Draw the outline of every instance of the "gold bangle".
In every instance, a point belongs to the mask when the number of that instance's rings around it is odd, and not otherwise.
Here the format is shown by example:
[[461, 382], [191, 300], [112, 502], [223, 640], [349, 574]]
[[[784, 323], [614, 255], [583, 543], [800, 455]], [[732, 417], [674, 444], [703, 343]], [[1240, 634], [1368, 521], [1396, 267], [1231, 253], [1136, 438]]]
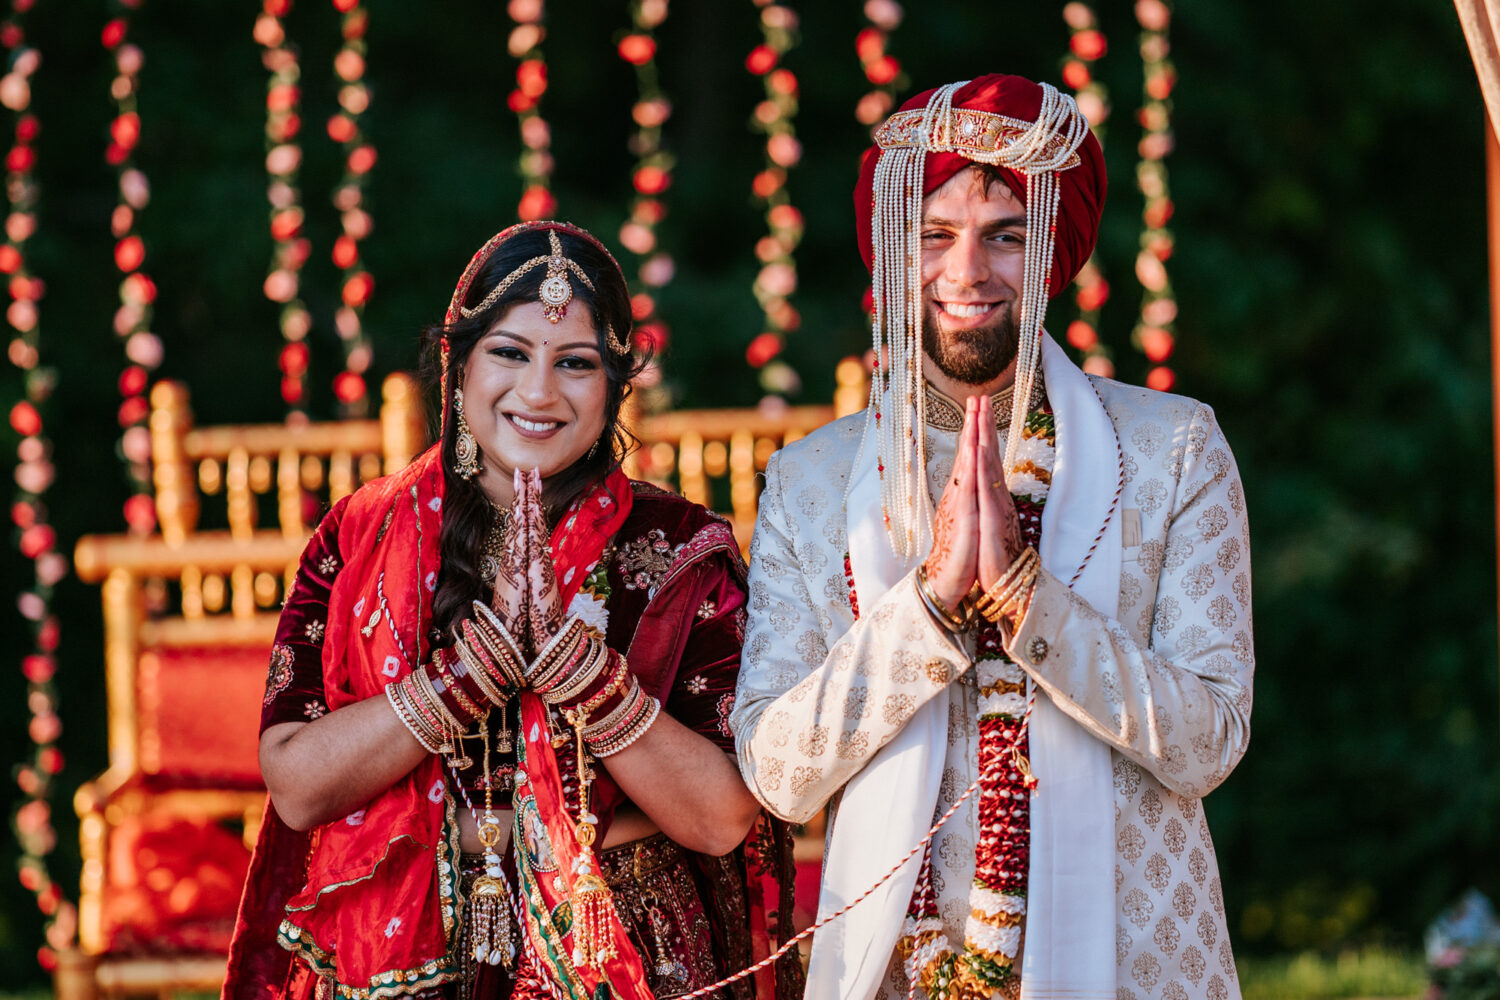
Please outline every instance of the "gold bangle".
[[607, 659], [599, 655], [604, 643], [586, 635], [584, 642], [585, 648], [581, 654], [575, 653], [564, 659], [564, 666], [576, 656], [579, 662], [571, 673], [541, 695], [551, 705], [560, 705], [571, 701], [597, 679], [607, 663]]
[[529, 687], [540, 693], [556, 682], [557, 676], [566, 664], [568, 654], [562, 651], [573, 649], [585, 627], [581, 619], [576, 617], [568, 622], [547, 644], [533, 661], [526, 680]]
[[1013, 613], [1020, 598], [1034, 588], [1040, 566], [1034, 561], [1026, 570], [1023, 575], [1013, 582], [1004, 593], [998, 596], [993, 603], [981, 609], [981, 613], [992, 623], [998, 624]]
[[465, 640], [459, 638], [455, 643], [454, 648], [466, 670], [466, 675], [472, 679], [485, 697], [494, 705], [502, 705], [508, 699], [479, 660], [478, 654], [471, 650]]
[[1035, 549], [1028, 546], [997, 579], [975, 602], [976, 609], [988, 620], [994, 623], [1006, 598], [1013, 595], [1039, 559]]
[[937, 595], [926, 576], [925, 564], [918, 567], [916, 575], [916, 582], [919, 593], [928, 607], [945, 625], [952, 632], [962, 632], [969, 624], [969, 618], [965, 615], [961, 616], [948, 608]]
[[602, 689], [586, 702], [574, 710], [575, 716], [585, 724], [589, 714], [605, 702], [610, 697], [620, 691], [629, 675], [628, 666], [624, 657], [620, 655], [617, 662], [617, 669]]
[[432, 656], [432, 662], [437, 671], [438, 677], [443, 683], [446, 690], [450, 691], [461, 709], [476, 718], [485, 714], [486, 710], [477, 705], [459, 683], [456, 667], [462, 665], [462, 658], [455, 651], [455, 663], [451, 665], [444, 661], [442, 651], [434, 650]]
[[477, 599], [473, 604], [476, 614], [470, 621], [476, 638], [481, 642], [511, 686], [518, 689], [525, 687], [524, 658], [517, 643], [492, 609]]
[[385, 693], [388, 701], [398, 719], [424, 749], [434, 754], [439, 752], [438, 746], [431, 741], [425, 733], [424, 728], [418, 725], [403, 702], [400, 682], [394, 682], [386, 686]]

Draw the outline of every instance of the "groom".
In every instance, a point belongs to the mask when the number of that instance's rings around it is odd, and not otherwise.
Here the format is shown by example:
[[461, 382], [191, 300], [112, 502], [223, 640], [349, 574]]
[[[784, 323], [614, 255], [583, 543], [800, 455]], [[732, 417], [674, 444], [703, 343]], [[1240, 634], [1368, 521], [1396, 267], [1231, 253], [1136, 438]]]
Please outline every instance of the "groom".
[[1092, 251], [1106, 187], [1101, 150], [1070, 97], [1018, 77], [993, 75], [919, 94], [882, 125], [864, 159], [855, 199], [861, 250], [873, 275], [877, 366], [869, 407], [781, 450], [769, 463], [751, 555], [749, 624], [732, 725], [745, 782], [774, 814], [804, 822], [834, 802], [819, 913], [823, 919], [881, 885], [814, 935], [807, 996], [896, 999], [914, 979], [920, 996], [1223, 999], [1239, 996], [1214, 854], [1199, 800], [1229, 774], [1247, 747], [1253, 664], [1244, 490], [1210, 408], [1195, 401], [1083, 375], [1042, 328], [1046, 302], [1065, 288]]

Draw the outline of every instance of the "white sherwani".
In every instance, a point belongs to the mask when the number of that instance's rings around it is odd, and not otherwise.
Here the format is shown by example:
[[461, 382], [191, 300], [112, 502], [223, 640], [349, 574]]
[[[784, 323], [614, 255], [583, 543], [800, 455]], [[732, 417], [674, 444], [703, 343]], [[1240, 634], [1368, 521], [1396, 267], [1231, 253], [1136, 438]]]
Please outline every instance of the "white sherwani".
[[[1093, 378], [1119, 440], [1124, 462], [1118, 621], [1097, 614], [1054, 575], [1042, 571], [1030, 612], [1007, 648], [1045, 697], [1111, 749], [1115, 814], [1116, 989], [1120, 1000], [1143, 998], [1226, 1000], [1239, 995], [1215, 856], [1199, 799], [1226, 778], [1248, 745], [1253, 665], [1248, 536], [1243, 492], [1232, 456], [1209, 408], [1190, 399]], [[750, 619], [733, 715], [740, 766], [749, 787], [771, 812], [795, 822], [811, 819], [938, 692], [951, 687], [946, 756], [934, 819], [947, 810], [977, 776], [978, 696], [970, 669], [973, 650], [950, 636], [928, 613], [909, 579], [853, 613], [845, 570], [847, 519], [843, 499], [865, 423], [857, 413], [780, 450], [770, 461], [750, 556]], [[970, 798], [932, 844], [933, 879], [939, 910], [951, 941], [962, 943], [974, 865], [975, 799]], [[958, 433], [928, 424], [928, 485], [935, 502], [950, 474]], [[899, 960], [893, 960], [877, 997], [905, 996], [907, 985]], [[892, 789], [892, 810], [901, 809], [900, 789]]]

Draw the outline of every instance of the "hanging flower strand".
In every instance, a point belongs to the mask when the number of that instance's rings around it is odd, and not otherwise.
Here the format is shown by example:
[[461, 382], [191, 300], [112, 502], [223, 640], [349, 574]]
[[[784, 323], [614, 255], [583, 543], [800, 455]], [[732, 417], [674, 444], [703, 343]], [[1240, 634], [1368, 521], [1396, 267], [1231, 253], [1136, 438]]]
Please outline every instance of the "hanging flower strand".
[[866, 0], [862, 11], [869, 24], [856, 35], [855, 48], [864, 73], [872, 88], [860, 98], [855, 110], [855, 119], [872, 130], [889, 115], [895, 105], [895, 94], [908, 83], [898, 61], [887, 53], [889, 36], [900, 24], [904, 17], [903, 7], [894, 0]]
[[1174, 237], [1166, 226], [1173, 212], [1165, 160], [1175, 146], [1170, 123], [1171, 97], [1177, 74], [1168, 57], [1171, 8], [1164, 0], [1136, 0], [1135, 13], [1142, 30], [1140, 44], [1144, 77], [1144, 99], [1138, 118], [1144, 133], [1138, 147], [1137, 183], [1145, 199], [1141, 248], [1135, 263], [1136, 276], [1143, 288], [1142, 309], [1131, 339], [1153, 365], [1146, 375], [1146, 386], [1165, 392], [1175, 384], [1175, 373], [1165, 363], [1175, 348], [1176, 303], [1165, 264], [1174, 250]]
[[799, 281], [793, 254], [803, 235], [803, 216], [792, 203], [787, 188], [788, 173], [802, 158], [802, 145], [796, 137], [794, 122], [798, 107], [798, 78], [788, 69], [779, 65], [786, 52], [797, 43], [798, 16], [789, 6], [756, 0], [761, 9], [762, 42], [746, 56], [746, 70], [764, 79], [765, 96], [753, 112], [753, 126], [767, 136], [764, 166], [751, 183], [756, 200], [765, 208], [768, 233], [756, 242], [755, 252], [761, 266], [752, 289], [764, 313], [763, 332], [752, 339], [745, 353], [750, 366], [760, 370], [760, 386], [769, 393], [787, 397], [801, 390], [801, 378], [790, 365], [778, 357], [785, 345], [785, 335], [799, 329], [802, 317], [789, 300]]
[[268, 72], [265, 168], [268, 176], [269, 222], [273, 248], [263, 291], [267, 298], [281, 306], [279, 322], [283, 343], [279, 357], [281, 395], [292, 419], [306, 419], [309, 352], [306, 339], [311, 327], [311, 314], [300, 297], [300, 271], [310, 252], [310, 243], [303, 234], [305, 216], [297, 179], [302, 161], [300, 99], [300, 71], [297, 50], [287, 43], [283, 20], [292, 9], [292, 0], [265, 0], [253, 30], [255, 40], [265, 48], [261, 59]]
[[[1107, 41], [1099, 26], [1095, 11], [1090, 4], [1076, 0], [1063, 7], [1063, 17], [1070, 30], [1069, 55], [1063, 59], [1062, 76], [1065, 84], [1073, 90], [1075, 99], [1101, 145], [1104, 140], [1104, 125], [1111, 111], [1107, 87], [1093, 76], [1093, 65], [1107, 53]], [[1069, 343], [1083, 354], [1083, 367], [1086, 372], [1107, 377], [1114, 375], [1114, 365], [1098, 334], [1100, 311], [1109, 297], [1110, 287], [1103, 275], [1096, 251], [1083, 266], [1075, 281], [1075, 301], [1079, 315], [1067, 328], [1066, 337]]]
[[345, 158], [344, 175], [334, 194], [333, 205], [341, 213], [342, 233], [333, 244], [332, 259], [342, 272], [341, 289], [342, 303], [335, 315], [335, 327], [344, 349], [344, 369], [335, 378], [333, 388], [343, 417], [366, 415], [369, 405], [365, 376], [372, 360], [371, 342], [364, 330], [363, 314], [374, 287], [373, 277], [363, 265], [359, 247], [372, 231], [372, 218], [363, 206], [368, 175], [376, 161], [376, 150], [360, 129], [359, 120], [370, 104], [369, 90], [364, 83], [368, 13], [361, 0], [333, 0], [333, 7], [342, 14], [342, 45], [333, 62], [340, 85], [338, 96], [339, 111], [328, 121], [328, 136], [341, 145]]
[[532, 221], [551, 217], [556, 214], [557, 202], [550, 189], [553, 159], [550, 149], [550, 127], [539, 111], [540, 100], [547, 88], [547, 67], [541, 48], [546, 32], [544, 24], [544, 0], [510, 0], [506, 10], [516, 26], [510, 33], [507, 45], [509, 53], [519, 61], [516, 72], [516, 87], [507, 98], [508, 107], [517, 115], [523, 150], [517, 163], [523, 182], [523, 192], [517, 207], [518, 218], [522, 221]]
[[632, 29], [618, 39], [617, 50], [620, 57], [635, 68], [639, 96], [631, 112], [636, 128], [630, 138], [630, 148], [637, 158], [632, 173], [633, 194], [629, 217], [619, 232], [620, 243], [638, 258], [637, 289], [631, 298], [635, 341], [659, 354], [666, 345], [670, 330], [659, 316], [654, 292], [668, 284], [676, 273], [672, 255], [658, 249], [656, 229], [667, 213], [662, 196], [670, 186], [674, 158], [662, 148], [662, 129], [672, 112], [671, 104], [659, 85], [654, 31], [668, 15], [668, 0], [637, 0], [631, 5]]
[[11, 113], [14, 140], [5, 160], [8, 209], [4, 242], [0, 246], [0, 272], [7, 276], [11, 301], [4, 316], [11, 330], [7, 354], [12, 365], [21, 373], [24, 394], [9, 410], [10, 427], [19, 437], [11, 512], [19, 550], [32, 565], [31, 582], [18, 596], [17, 607], [32, 629], [31, 643], [20, 659], [31, 717], [28, 729], [31, 746], [30, 758], [14, 770], [23, 798], [11, 820], [20, 851], [19, 876], [47, 920], [44, 943], [37, 951], [38, 962], [50, 972], [57, 964], [56, 952], [72, 943], [77, 928], [76, 910], [50, 875], [47, 859], [57, 845], [50, 798], [64, 759], [57, 745], [61, 730], [54, 676], [60, 623], [51, 608], [53, 588], [67, 573], [67, 559], [56, 551], [56, 532], [47, 520], [45, 495], [55, 477], [43, 417], [55, 383], [55, 371], [40, 364], [40, 324], [37, 304], [44, 294], [43, 283], [31, 275], [27, 260], [27, 243], [34, 231], [38, 188], [33, 174], [39, 122], [31, 110], [31, 79], [40, 64], [40, 52], [26, 44], [21, 18], [33, 5], [33, 0], [11, 0], [11, 15], [0, 24], [0, 43], [6, 51], [6, 73], [0, 77], [0, 103]]
[[124, 517], [132, 534], [148, 535], [157, 523], [151, 491], [150, 445], [146, 391], [150, 372], [160, 366], [163, 354], [162, 342], [150, 329], [156, 285], [144, 269], [147, 248], [136, 230], [136, 215], [148, 205], [151, 193], [146, 175], [134, 165], [133, 158], [142, 130], [136, 99], [143, 54], [137, 46], [126, 41], [130, 12], [139, 8], [143, 0], [114, 0], [113, 6], [121, 11], [104, 26], [100, 41], [114, 56], [117, 73], [109, 87], [116, 106], [105, 161], [117, 169], [119, 198], [111, 216], [111, 230], [115, 240], [114, 263], [124, 277], [119, 287], [120, 304], [114, 316], [114, 330], [122, 340], [129, 363], [118, 380], [122, 398], [117, 419], [122, 431], [119, 451], [125, 464], [132, 494], [124, 504]]

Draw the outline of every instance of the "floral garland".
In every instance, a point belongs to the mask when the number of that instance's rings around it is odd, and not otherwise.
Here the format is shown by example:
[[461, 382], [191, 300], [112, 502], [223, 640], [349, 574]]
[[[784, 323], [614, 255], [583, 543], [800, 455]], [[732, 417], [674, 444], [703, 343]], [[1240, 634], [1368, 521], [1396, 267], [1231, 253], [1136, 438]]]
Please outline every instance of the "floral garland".
[[895, 105], [895, 93], [908, 84], [898, 60], [886, 53], [889, 37], [902, 21], [905, 13], [897, 0], [866, 0], [862, 11], [869, 24], [856, 35], [855, 49], [865, 76], [873, 88], [859, 99], [854, 114], [858, 121], [872, 130], [883, 121]]
[[284, 342], [278, 357], [281, 396], [293, 415], [305, 416], [306, 387], [309, 353], [306, 338], [311, 326], [311, 314], [299, 296], [299, 272], [310, 253], [310, 241], [302, 234], [305, 215], [297, 182], [303, 154], [297, 139], [301, 129], [300, 69], [296, 49], [287, 44], [283, 20], [290, 12], [293, 0], [263, 0], [262, 11], [255, 23], [252, 36], [264, 49], [262, 61], [269, 74], [266, 99], [266, 148], [265, 167], [268, 178], [269, 225], [273, 246], [269, 269], [263, 284], [263, 295], [282, 307], [278, 322]]
[[759, 382], [765, 391], [783, 396], [797, 394], [802, 384], [799, 374], [780, 356], [787, 334], [800, 329], [801, 315], [789, 300], [799, 284], [794, 254], [803, 234], [803, 215], [792, 203], [786, 187], [788, 172], [800, 162], [803, 148], [795, 133], [799, 86], [796, 75], [778, 63], [797, 42], [798, 16], [789, 6], [754, 0], [762, 8], [760, 18], [763, 41], [752, 49], [744, 62], [748, 72], [763, 78], [765, 98], [754, 109], [753, 126], [767, 136], [764, 167], [752, 180], [752, 190], [757, 202], [765, 207], [768, 234], [756, 242], [755, 253], [761, 265], [752, 289], [764, 313], [763, 331], [751, 340], [745, 352], [748, 365], [760, 370]]
[[1136, 276], [1143, 289], [1141, 313], [1131, 338], [1154, 366], [1147, 372], [1146, 386], [1163, 392], [1175, 384], [1175, 372], [1164, 363], [1174, 350], [1177, 305], [1165, 264], [1174, 251], [1174, 237], [1166, 227], [1173, 211], [1165, 159], [1175, 146], [1171, 126], [1171, 95], [1176, 83], [1176, 70], [1168, 58], [1171, 9], [1166, 0], [1137, 0], [1134, 11], [1141, 26], [1140, 45], [1144, 77], [1144, 100], [1138, 116], [1145, 133], [1138, 145], [1137, 183], [1145, 199], [1141, 248], [1135, 263]]
[[334, 394], [344, 417], [364, 416], [370, 409], [365, 374], [372, 362], [372, 346], [361, 319], [374, 288], [373, 278], [361, 261], [359, 245], [372, 232], [372, 219], [363, 206], [368, 174], [376, 162], [376, 150], [361, 130], [358, 122], [370, 103], [370, 93], [364, 82], [367, 49], [364, 39], [368, 24], [368, 12], [359, 0], [333, 0], [333, 7], [342, 14], [341, 32], [342, 44], [332, 64], [340, 83], [337, 100], [341, 110], [330, 118], [327, 128], [330, 138], [341, 145], [344, 155], [344, 176], [334, 191], [333, 204], [340, 213], [343, 232], [336, 240], [330, 255], [341, 272], [341, 305], [335, 313], [335, 329], [344, 348], [344, 368], [333, 381]]
[[[980, 693], [979, 748], [980, 796], [976, 809], [979, 834], [975, 849], [975, 869], [963, 950], [958, 952], [946, 936], [932, 889], [930, 845], [910, 904], [898, 946], [910, 979], [933, 1000], [987, 1000], [997, 988], [1012, 993], [1019, 973], [1015, 966], [1025, 922], [1030, 829], [1029, 797], [1036, 784], [1027, 760], [1030, 711], [1025, 673], [1006, 654], [1000, 628], [987, 622], [977, 631], [978, 653], [975, 670]], [[1048, 496], [1055, 459], [1055, 420], [1045, 401], [1027, 416], [1013, 468], [1021, 473], [1011, 484], [1023, 538], [1033, 548], [1040, 544], [1042, 511]]]
[[[105, 151], [106, 162], [118, 169], [119, 200], [111, 214], [115, 266], [125, 276], [119, 287], [120, 305], [114, 316], [114, 330], [124, 343], [124, 352], [130, 364], [123, 370], [118, 383], [122, 400], [116, 417], [122, 430], [120, 453], [125, 463], [132, 494], [124, 503], [124, 517], [132, 534], [148, 535], [156, 525], [150, 464], [149, 405], [146, 396], [149, 373], [159, 367], [163, 356], [162, 340], [149, 329], [157, 286], [142, 269], [146, 256], [145, 242], [135, 230], [136, 216], [150, 201], [149, 181], [132, 162], [142, 129], [136, 98], [143, 55], [139, 47], [126, 41], [130, 16], [124, 12], [107, 22], [100, 35], [103, 46], [113, 53], [117, 74], [110, 83], [110, 93], [116, 104], [116, 115], [110, 126], [110, 142]], [[115, 0], [116, 6], [127, 12], [138, 9], [145, 0]]]
[[[1075, 99], [1101, 146], [1104, 140], [1104, 127], [1111, 110], [1107, 86], [1093, 75], [1092, 66], [1107, 53], [1107, 40], [1101, 30], [1093, 6], [1080, 0], [1065, 4], [1062, 15], [1070, 31], [1069, 55], [1063, 59], [1062, 76], [1064, 83], [1073, 90]], [[1088, 373], [1112, 378], [1115, 366], [1098, 336], [1099, 315], [1110, 294], [1110, 285], [1104, 277], [1095, 252], [1090, 255], [1075, 280], [1075, 299], [1078, 315], [1067, 327], [1066, 338], [1070, 345], [1082, 353], [1082, 369]]]
[[32, 173], [37, 158], [33, 144], [40, 126], [31, 110], [31, 78], [41, 63], [39, 51], [26, 44], [20, 18], [33, 6], [32, 0], [11, 0], [12, 16], [0, 23], [0, 44], [7, 50], [6, 73], [0, 77], [0, 104], [14, 114], [14, 144], [6, 155], [8, 215], [4, 242], [0, 246], [0, 273], [6, 274], [12, 300], [4, 315], [13, 332], [6, 351], [13, 366], [23, 374], [23, 396], [9, 411], [10, 428], [20, 437], [14, 479], [17, 487], [10, 513], [21, 555], [33, 563], [32, 584], [18, 596], [17, 608], [32, 627], [32, 642], [21, 659], [31, 717], [27, 730], [33, 748], [30, 759], [16, 769], [14, 777], [25, 799], [11, 819], [20, 850], [19, 878], [47, 920], [44, 943], [37, 951], [38, 962], [48, 971], [56, 967], [58, 951], [73, 941], [77, 923], [76, 909], [50, 875], [47, 860], [57, 844], [50, 799], [64, 760], [57, 743], [62, 730], [54, 679], [60, 623], [50, 607], [54, 587], [67, 573], [67, 559], [56, 551], [56, 530], [48, 523], [45, 496], [54, 476], [43, 416], [55, 384], [55, 370], [40, 364], [38, 301], [44, 293], [43, 283], [32, 275], [26, 262], [26, 245], [34, 229], [39, 189]]
[[[639, 93], [631, 114], [636, 127], [629, 140], [629, 148], [637, 158], [631, 173], [633, 194], [628, 218], [619, 230], [619, 243], [637, 258], [637, 290], [630, 297], [633, 322], [632, 342], [638, 346], [648, 347], [658, 358], [668, 343], [670, 330], [659, 314], [655, 291], [668, 285], [676, 274], [672, 255], [658, 248], [657, 228], [668, 212], [662, 196], [670, 187], [675, 158], [662, 147], [663, 126], [672, 114], [672, 104], [660, 86], [656, 63], [657, 43], [653, 32], [667, 17], [669, 0], [636, 0], [631, 4], [632, 28], [617, 41], [617, 55], [634, 68]], [[670, 401], [656, 359], [634, 382], [644, 413], [664, 408]]]
[[507, 45], [510, 55], [519, 61], [516, 72], [517, 87], [507, 97], [508, 108], [517, 115], [523, 150], [518, 163], [523, 182], [523, 192], [517, 207], [518, 218], [524, 222], [554, 217], [558, 202], [549, 187], [554, 161], [550, 149], [550, 126], [537, 109], [548, 85], [547, 65], [540, 47], [547, 33], [544, 24], [544, 0], [510, 0], [506, 10], [516, 26], [510, 33]]

